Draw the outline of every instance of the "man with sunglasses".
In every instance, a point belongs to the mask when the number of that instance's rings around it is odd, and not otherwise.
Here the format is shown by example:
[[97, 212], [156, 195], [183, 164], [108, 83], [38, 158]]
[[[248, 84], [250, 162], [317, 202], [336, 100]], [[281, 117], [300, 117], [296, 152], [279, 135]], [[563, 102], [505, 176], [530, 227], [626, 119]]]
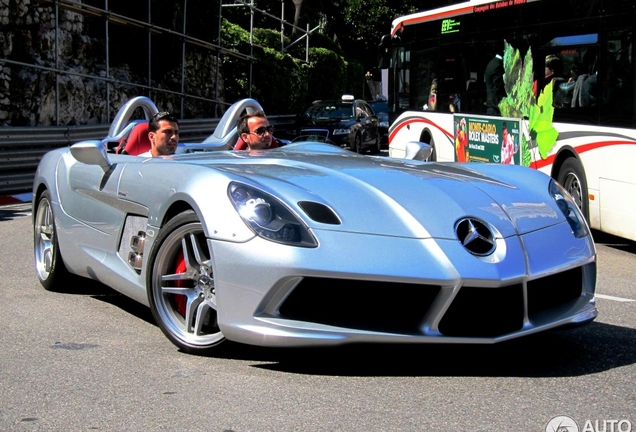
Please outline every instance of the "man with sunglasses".
[[239, 138], [233, 150], [255, 150], [275, 148], [280, 146], [279, 142], [273, 137], [273, 128], [269, 123], [263, 111], [258, 111], [244, 115], [238, 120], [237, 127]]
[[152, 157], [175, 154], [179, 138], [179, 128], [178, 121], [175, 116], [167, 112], [159, 112], [153, 116], [149, 122], [148, 129], [148, 135], [151, 145], [151, 149], [144, 153], [137, 155], [144, 157]]

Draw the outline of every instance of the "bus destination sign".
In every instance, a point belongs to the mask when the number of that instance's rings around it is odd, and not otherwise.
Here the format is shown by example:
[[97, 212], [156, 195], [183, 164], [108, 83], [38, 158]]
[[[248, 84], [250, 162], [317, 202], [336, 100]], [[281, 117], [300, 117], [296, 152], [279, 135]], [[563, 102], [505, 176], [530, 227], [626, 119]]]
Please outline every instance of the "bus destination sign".
[[511, 6], [514, 6], [524, 4], [528, 2], [528, 0], [503, 0], [488, 4], [474, 7], [474, 13], [486, 12], [491, 10], [495, 10]]

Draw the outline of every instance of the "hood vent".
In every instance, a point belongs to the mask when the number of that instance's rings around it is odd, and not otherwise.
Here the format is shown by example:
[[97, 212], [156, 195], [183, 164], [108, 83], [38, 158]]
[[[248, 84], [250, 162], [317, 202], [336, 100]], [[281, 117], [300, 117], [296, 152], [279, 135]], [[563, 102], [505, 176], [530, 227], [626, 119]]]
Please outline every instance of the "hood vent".
[[311, 219], [317, 222], [327, 224], [336, 225], [340, 225], [341, 221], [332, 209], [325, 205], [317, 202], [307, 201], [301, 201], [297, 203]]

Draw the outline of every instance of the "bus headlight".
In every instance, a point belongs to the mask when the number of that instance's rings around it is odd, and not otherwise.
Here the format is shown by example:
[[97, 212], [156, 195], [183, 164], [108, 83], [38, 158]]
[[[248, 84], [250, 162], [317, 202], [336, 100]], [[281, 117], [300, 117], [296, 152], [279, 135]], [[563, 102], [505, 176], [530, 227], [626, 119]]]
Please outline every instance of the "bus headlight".
[[579, 208], [566, 190], [554, 180], [550, 180], [549, 190], [550, 194], [553, 198], [570, 226], [575, 237], [580, 238], [587, 236], [590, 232], [586, 222]]

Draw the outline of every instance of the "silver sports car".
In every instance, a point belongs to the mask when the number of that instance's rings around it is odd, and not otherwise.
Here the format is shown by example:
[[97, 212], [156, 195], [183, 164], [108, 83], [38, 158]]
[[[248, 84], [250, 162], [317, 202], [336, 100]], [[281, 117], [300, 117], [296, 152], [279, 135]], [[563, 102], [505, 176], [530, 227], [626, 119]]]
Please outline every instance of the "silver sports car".
[[96, 280], [150, 307], [160, 329], [181, 350], [202, 355], [216, 352], [225, 340], [264, 346], [323, 346], [358, 342], [405, 343], [495, 343], [559, 327], [588, 323], [595, 318], [596, 250], [584, 218], [563, 188], [545, 174], [524, 167], [487, 164], [440, 163], [358, 155], [326, 143], [296, 142], [277, 149], [251, 152], [230, 150], [236, 138], [235, 120], [243, 111], [260, 108], [256, 101], [244, 99], [230, 108], [211, 137], [199, 144], [182, 144], [174, 156], [150, 158], [108, 152], [145, 119], [131, 120], [132, 113], [140, 107], [147, 119], [157, 110], [151, 100], [135, 97], [120, 110], [106, 139], [83, 142], [45, 154], [37, 171], [33, 191], [35, 268], [43, 287], [54, 291], [78, 276]]

